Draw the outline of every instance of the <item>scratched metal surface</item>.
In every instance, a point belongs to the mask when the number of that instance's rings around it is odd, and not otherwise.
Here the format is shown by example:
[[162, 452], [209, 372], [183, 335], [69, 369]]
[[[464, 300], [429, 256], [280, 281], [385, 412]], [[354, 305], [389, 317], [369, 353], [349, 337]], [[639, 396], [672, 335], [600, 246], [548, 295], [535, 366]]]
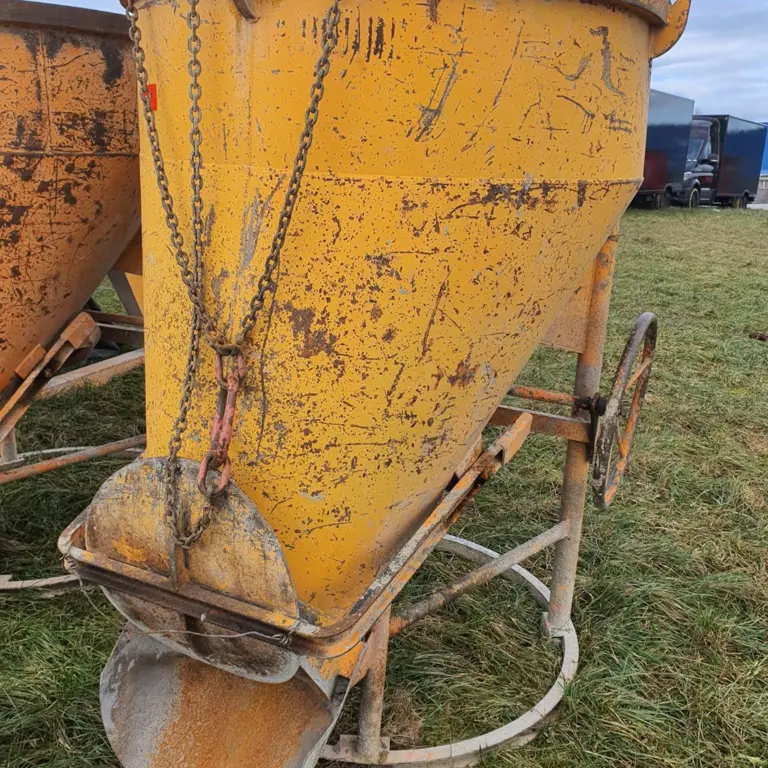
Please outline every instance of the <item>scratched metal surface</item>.
[[[283, 548], [299, 598], [326, 624], [342, 617], [431, 507], [553, 320], [580, 285], [604, 239], [634, 195], [641, 177], [649, 80], [649, 17], [601, 4], [568, 0], [464, 3], [453, 0], [415, 4], [375, 0], [342, 4], [341, 40], [334, 56], [304, 185], [279, 271], [277, 290], [257, 327], [248, 354], [250, 372], [237, 417], [232, 448], [235, 481], [272, 525]], [[207, 217], [205, 268], [206, 301], [230, 327], [240, 320], [268, 250], [306, 107], [325, 6], [321, 0], [262, 4], [258, 23], [243, 21], [231, 0], [202, 1], [204, 203]], [[163, 456], [177, 409], [189, 324], [188, 304], [170, 250], [150, 160], [142, 156], [147, 339], [148, 456]], [[189, 205], [187, 31], [180, 8], [163, 0], [139, 4], [151, 82], [158, 83], [157, 125], [182, 226], [188, 231]], [[216, 393], [211, 355], [205, 351], [182, 455], [199, 461], [206, 450]], [[193, 551], [193, 557], [221, 559], [215, 525]], [[249, 572], [248, 558], [228, 561], [233, 583]], [[137, 525], [156, 525], [151, 503]]]
[[12, 2], [0, 11], [0, 294], [0, 400], [19, 383], [13, 371], [37, 343], [46, 346], [82, 306], [139, 228], [139, 209], [135, 77], [126, 35], [98, 33], [100, 18], [109, 14], [78, 12], [79, 19], [95, 18], [91, 30], [55, 29], [37, 4]]

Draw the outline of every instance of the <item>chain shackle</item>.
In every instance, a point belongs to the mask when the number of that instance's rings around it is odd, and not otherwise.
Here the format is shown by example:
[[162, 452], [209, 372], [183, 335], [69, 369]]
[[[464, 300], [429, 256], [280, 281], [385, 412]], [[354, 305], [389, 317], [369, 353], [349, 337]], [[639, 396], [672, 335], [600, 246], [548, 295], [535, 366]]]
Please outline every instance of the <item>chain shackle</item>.
[[[232, 437], [238, 395], [246, 377], [246, 366], [243, 354], [239, 351], [227, 358], [231, 361], [229, 373], [224, 375], [224, 357], [217, 353], [215, 357], [215, 373], [219, 388], [217, 408], [211, 433], [211, 446], [201, 464], [197, 479], [198, 489], [210, 502], [225, 491], [231, 476], [231, 462], [228, 452]], [[210, 470], [220, 470], [219, 482], [213, 489], [209, 489], [207, 481]]]

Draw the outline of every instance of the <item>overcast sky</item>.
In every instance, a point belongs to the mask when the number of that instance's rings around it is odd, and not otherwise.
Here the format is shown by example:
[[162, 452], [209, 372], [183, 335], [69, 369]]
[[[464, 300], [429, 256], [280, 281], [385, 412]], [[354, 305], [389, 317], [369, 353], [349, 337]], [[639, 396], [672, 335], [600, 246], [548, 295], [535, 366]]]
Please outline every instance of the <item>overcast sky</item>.
[[[692, 0], [691, 18], [687, 30], [680, 43], [669, 53], [654, 63], [653, 87], [696, 100], [697, 112], [728, 114], [759, 121], [768, 121], [768, 57], [764, 54], [768, 47], [768, 0]], [[95, 8], [106, 11], [123, 12], [118, 0], [51, 0], [59, 4]]]

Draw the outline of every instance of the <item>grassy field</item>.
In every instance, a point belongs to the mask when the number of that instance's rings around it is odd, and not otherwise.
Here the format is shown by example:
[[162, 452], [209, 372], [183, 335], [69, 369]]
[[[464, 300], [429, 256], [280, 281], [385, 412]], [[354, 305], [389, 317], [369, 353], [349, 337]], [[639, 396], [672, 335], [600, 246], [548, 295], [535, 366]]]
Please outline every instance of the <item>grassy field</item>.
[[[768, 766], [768, 344], [750, 338], [750, 332], [768, 332], [768, 212], [705, 211], [631, 212], [625, 219], [610, 328], [606, 370], [611, 371], [636, 314], [650, 309], [659, 315], [661, 334], [654, 374], [629, 477], [610, 511], [588, 508], [574, 618], [580, 636], [582, 660], [578, 675], [550, 726], [528, 747], [487, 757], [482, 766], [534, 768], [629, 767], [712, 768]], [[559, 659], [555, 649], [539, 640], [537, 611], [524, 591], [500, 582], [467, 597], [399, 637], [392, 647], [385, 730], [397, 747], [456, 740], [499, 726], [532, 704], [551, 683]], [[100, 768], [117, 764], [102, 733], [98, 709], [98, 676], [122, 624], [97, 589], [50, 599], [12, 598], [0, 602], [0, 767]], [[0, 572], [26, 577], [59, 572], [55, 541], [59, 531], [81, 510], [119, 462], [103, 461], [0, 488]], [[507, 549], [556, 520], [563, 449], [552, 439], [535, 438], [479, 497], [459, 527], [460, 533], [496, 549]], [[111, 385], [35, 406], [24, 420], [19, 437], [23, 450], [71, 444], [90, 445], [143, 432], [142, 373], [136, 372]], [[525, 372], [525, 382], [567, 387], [574, 367], [560, 355], [541, 350]], [[418, 574], [408, 591], [413, 597], [460, 568], [443, 555]], [[532, 562], [535, 573], [546, 574], [547, 553]]]

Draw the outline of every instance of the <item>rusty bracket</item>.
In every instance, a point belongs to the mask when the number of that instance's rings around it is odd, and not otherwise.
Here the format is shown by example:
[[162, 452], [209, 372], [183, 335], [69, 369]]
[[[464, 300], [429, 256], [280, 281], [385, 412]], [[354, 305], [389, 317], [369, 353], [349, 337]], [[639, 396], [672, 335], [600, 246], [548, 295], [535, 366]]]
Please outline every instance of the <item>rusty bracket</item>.
[[590, 423], [582, 418], [562, 416], [509, 406], [499, 406], [488, 424], [496, 426], [508, 426], [514, 424], [524, 416], [530, 416], [531, 420], [530, 433], [541, 434], [581, 443], [590, 444]]
[[110, 342], [137, 347], [144, 347], [144, 322], [142, 317], [89, 310], [87, 312], [96, 323], [101, 333], [101, 341]]
[[[600, 418], [605, 414], [607, 399], [598, 393], [590, 397], [581, 397], [571, 394], [517, 385], [509, 390], [508, 395], [519, 398], [558, 405], [570, 406], [575, 414], [571, 418], [531, 411], [535, 417], [532, 431], [543, 434], [586, 443], [588, 450], [588, 460], [592, 460], [598, 433]], [[587, 439], [583, 440], [581, 435], [575, 436], [568, 425], [586, 423], [575, 415], [579, 411], [587, 412], [589, 416]], [[505, 414], [497, 412], [499, 421], [505, 420]], [[522, 409], [515, 409], [521, 412], [527, 412]]]
[[510, 461], [520, 448], [530, 433], [532, 426], [533, 418], [532, 414], [522, 414], [515, 423], [514, 428], [503, 433], [497, 442], [498, 452], [487, 464], [481, 474], [482, 480], [486, 481], [495, 474], [506, 464]]
[[69, 324], [47, 351], [38, 345], [16, 369], [16, 373], [23, 380], [0, 410], [0, 441], [5, 439], [37, 397], [38, 393], [59, 369], [76, 353], [90, 350], [100, 338], [100, 331], [95, 322], [86, 312], [81, 312]]
[[445, 536], [465, 506], [489, 477], [510, 460], [531, 430], [533, 415], [521, 414], [515, 420], [444, 495], [439, 503], [342, 620], [331, 626], [317, 625], [258, 605], [233, 598], [189, 582], [175, 588], [168, 577], [115, 560], [87, 549], [84, 532], [86, 510], [61, 534], [58, 547], [64, 555], [66, 568], [81, 578], [199, 619], [204, 616], [205, 620], [237, 632], [249, 632], [269, 643], [305, 655], [326, 658], [342, 655], [360, 642], [429, 555]]
[[653, 32], [650, 42], [650, 52], [651, 58], [657, 58], [670, 50], [679, 40], [686, 28], [690, 14], [691, 0], [676, 0], [669, 8], [669, 12], [665, 26]]
[[607, 404], [607, 399], [598, 393], [591, 398], [585, 399], [587, 403], [585, 410], [588, 410], [590, 416], [589, 429], [589, 442], [587, 445], [587, 458], [590, 463], [593, 459], [600, 425], [600, 419], [605, 415]]

